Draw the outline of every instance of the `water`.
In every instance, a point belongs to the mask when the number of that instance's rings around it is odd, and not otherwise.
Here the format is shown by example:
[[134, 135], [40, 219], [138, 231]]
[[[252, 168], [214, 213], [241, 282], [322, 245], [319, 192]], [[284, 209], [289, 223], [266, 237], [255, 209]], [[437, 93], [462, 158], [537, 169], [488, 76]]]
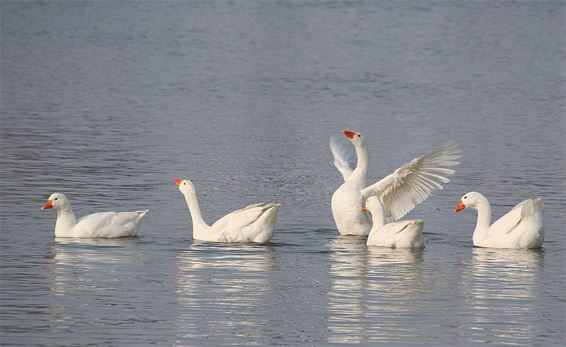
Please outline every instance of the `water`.
[[[1, 342], [6, 345], [140, 346], [144, 345], [209, 346], [242, 344], [313, 345], [341, 344], [466, 345], [483, 343], [545, 346], [565, 344], [565, 137], [564, 3], [560, 1], [435, 2], [317, 2], [225, 1], [195, 2], [1, 1]], [[366, 247], [363, 239], [338, 236], [328, 207], [331, 195], [342, 179], [333, 166], [327, 140], [345, 128], [362, 131], [368, 137], [372, 160], [370, 178], [374, 182], [414, 157], [450, 139], [462, 146], [464, 157], [452, 181], [405, 218], [424, 218], [427, 248], [420, 252]], [[539, 196], [545, 201], [546, 239], [543, 250], [523, 251], [476, 249], [470, 243], [476, 214], [451, 212], [460, 196], [473, 189], [484, 193], [492, 202], [495, 218], [526, 197]], [[170, 180], [176, 176], [195, 181], [207, 222], [250, 203], [274, 201], [282, 204], [274, 238], [270, 245], [221, 245], [192, 242], [190, 222], [183, 199]], [[79, 216], [98, 211], [151, 208], [138, 238], [121, 240], [60, 240], [53, 237], [55, 214], [38, 210], [53, 191], [66, 192]]]

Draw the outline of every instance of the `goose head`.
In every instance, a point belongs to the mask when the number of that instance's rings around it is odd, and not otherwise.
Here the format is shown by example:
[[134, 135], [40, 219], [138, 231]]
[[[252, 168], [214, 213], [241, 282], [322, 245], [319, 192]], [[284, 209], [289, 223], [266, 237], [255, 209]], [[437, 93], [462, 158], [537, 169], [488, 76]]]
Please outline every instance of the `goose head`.
[[64, 194], [60, 193], [55, 193], [51, 194], [46, 203], [42, 206], [41, 210], [54, 208], [57, 210], [70, 206], [70, 203], [68, 199]]
[[195, 194], [195, 189], [194, 185], [190, 180], [186, 180], [177, 178], [173, 178], [173, 182], [178, 188], [184, 196], [185, 195], [191, 193]]
[[372, 197], [367, 198], [364, 205], [362, 207], [362, 211], [368, 211], [370, 214], [375, 215], [381, 210], [380, 207], [378, 197], [374, 196], [370, 196]]
[[356, 131], [346, 130], [344, 130], [343, 133], [350, 141], [353, 145], [357, 147], [360, 146], [365, 145], [366, 141], [364, 135]]
[[453, 212], [459, 212], [466, 208], [470, 207], [471, 208], [477, 208], [477, 206], [485, 201], [486, 199], [482, 194], [475, 192], [469, 192], [462, 196], [458, 202], [456, 207]]

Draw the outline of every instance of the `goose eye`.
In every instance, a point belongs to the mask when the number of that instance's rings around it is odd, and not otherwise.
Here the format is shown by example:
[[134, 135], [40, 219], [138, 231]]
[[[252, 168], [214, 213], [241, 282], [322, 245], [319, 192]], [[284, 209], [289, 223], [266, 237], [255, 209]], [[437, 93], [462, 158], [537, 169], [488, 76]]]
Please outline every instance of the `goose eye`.
[[184, 182], [183, 185], [186, 185], [186, 182]]
[[467, 199], [467, 196], [464, 196], [464, 199]]
[[58, 200], [58, 198], [53, 199], [56, 200]]
[[358, 134], [357, 137], [361, 137], [361, 134]]

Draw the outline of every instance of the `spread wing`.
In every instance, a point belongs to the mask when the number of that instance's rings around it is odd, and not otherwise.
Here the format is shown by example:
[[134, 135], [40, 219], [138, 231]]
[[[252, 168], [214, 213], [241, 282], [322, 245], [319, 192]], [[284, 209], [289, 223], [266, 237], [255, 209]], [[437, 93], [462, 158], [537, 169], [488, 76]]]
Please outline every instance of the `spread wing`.
[[443, 189], [442, 184], [448, 183], [449, 179], [444, 176], [455, 174], [455, 170], [448, 168], [459, 164], [460, 152], [456, 145], [448, 143], [438, 147], [432, 151], [413, 160], [397, 169], [391, 174], [379, 181], [363, 189], [362, 192], [364, 198], [374, 195], [379, 195], [386, 210], [386, 215], [390, 215], [394, 220], [398, 220], [412, 210], [419, 204], [429, 197], [434, 190], [439, 190]]
[[344, 145], [338, 142], [338, 140], [333, 136], [331, 136], [330, 143], [330, 148], [334, 158], [334, 164], [338, 170], [342, 175], [345, 181], [351, 174], [353, 170], [350, 166], [349, 161], [351, 158], [351, 156]]

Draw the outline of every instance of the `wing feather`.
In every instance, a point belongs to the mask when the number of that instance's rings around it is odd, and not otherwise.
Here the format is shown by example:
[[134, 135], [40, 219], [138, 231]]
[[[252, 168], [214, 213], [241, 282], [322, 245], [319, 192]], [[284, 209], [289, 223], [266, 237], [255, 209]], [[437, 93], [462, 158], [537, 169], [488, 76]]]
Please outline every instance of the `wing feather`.
[[386, 210], [393, 220], [398, 220], [412, 210], [419, 204], [429, 197], [432, 192], [436, 190], [443, 190], [443, 184], [449, 183], [449, 179], [444, 176], [454, 174], [455, 170], [447, 168], [458, 165], [461, 157], [460, 151], [456, 145], [448, 143], [440, 146], [428, 153], [412, 160], [381, 180], [363, 189], [362, 192], [364, 198], [374, 195], [380, 196]]
[[345, 182], [351, 174], [353, 170], [350, 165], [349, 162], [351, 158], [351, 154], [347, 151], [346, 147], [339, 143], [335, 136], [331, 136], [330, 143], [330, 148], [334, 158], [334, 165], [342, 175]]
[[533, 206], [532, 205], [534, 199], [526, 199], [515, 206], [507, 213], [501, 217], [491, 225], [490, 230], [493, 230], [493, 232], [507, 234], [511, 233], [514, 229], [521, 221], [524, 217], [525, 210], [528, 210], [529, 206]]
[[273, 207], [273, 203], [258, 203], [249, 205], [244, 208], [230, 213], [218, 220], [211, 226], [211, 230], [215, 232], [222, 230], [227, 230], [240, 229], [255, 222], [267, 209]]

